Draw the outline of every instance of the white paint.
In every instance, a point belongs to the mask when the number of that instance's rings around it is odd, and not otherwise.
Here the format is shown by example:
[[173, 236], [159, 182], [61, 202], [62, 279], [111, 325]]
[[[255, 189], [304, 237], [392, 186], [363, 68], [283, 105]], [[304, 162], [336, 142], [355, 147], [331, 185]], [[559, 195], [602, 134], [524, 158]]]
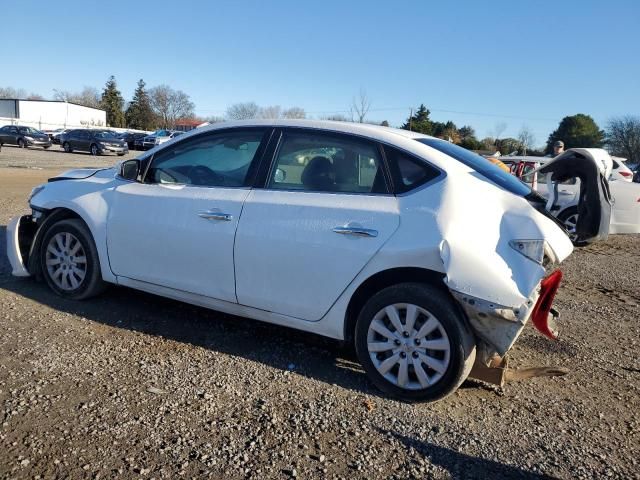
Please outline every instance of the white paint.
[[25, 126], [30, 126], [42, 130], [61, 128], [87, 128], [93, 126], [97, 126], [106, 127], [106, 112], [103, 110], [83, 106], [65, 102], [51, 101], [25, 100], [18, 100], [18, 118], [0, 117], [0, 126], [8, 124], [17, 124]]

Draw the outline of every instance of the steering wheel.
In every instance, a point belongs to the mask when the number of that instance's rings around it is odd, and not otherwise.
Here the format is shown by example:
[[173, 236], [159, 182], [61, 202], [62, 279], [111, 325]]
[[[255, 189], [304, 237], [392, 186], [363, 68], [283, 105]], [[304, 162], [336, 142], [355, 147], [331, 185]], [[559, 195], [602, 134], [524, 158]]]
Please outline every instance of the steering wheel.
[[209, 168], [203, 165], [195, 165], [189, 169], [187, 175], [190, 179], [193, 185], [224, 185], [224, 178], [222, 175], [218, 174]]

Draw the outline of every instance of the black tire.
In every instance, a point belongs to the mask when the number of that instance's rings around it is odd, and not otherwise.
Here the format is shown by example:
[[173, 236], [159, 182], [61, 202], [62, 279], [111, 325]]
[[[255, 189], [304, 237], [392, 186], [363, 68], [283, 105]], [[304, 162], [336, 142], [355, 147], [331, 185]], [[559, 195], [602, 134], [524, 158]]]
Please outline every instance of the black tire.
[[21, 138], [19, 138], [17, 144], [19, 148], [25, 148], [26, 145], [25, 144], [24, 140]]
[[[65, 219], [57, 222], [48, 228], [43, 237], [39, 254], [41, 270], [42, 274], [51, 290], [61, 297], [77, 300], [83, 300], [97, 295], [106, 289], [106, 284], [102, 279], [101, 275], [99, 258], [93, 238], [88, 228], [82, 220], [78, 219]], [[86, 261], [86, 271], [84, 279], [79, 284], [76, 288], [67, 290], [60, 288], [53, 279], [47, 267], [47, 248], [52, 238], [58, 233], [69, 233], [78, 239], [84, 250]]]
[[[445, 292], [428, 284], [416, 283], [403, 283], [381, 290], [368, 300], [359, 314], [355, 330], [355, 347], [358, 358], [371, 381], [383, 392], [397, 399], [410, 402], [423, 401], [435, 401], [441, 399], [455, 391], [468, 376], [475, 360], [475, 339], [458, 308], [453, 304], [454, 300]], [[376, 314], [388, 306], [395, 304], [412, 304], [424, 309], [437, 318], [446, 333], [450, 344], [448, 365], [439, 380], [425, 388], [415, 389], [403, 388], [388, 380], [376, 369], [368, 349], [367, 337], [369, 328]], [[415, 371], [411, 365], [408, 370], [415, 376]]]
[[100, 155], [99, 149], [98, 148], [96, 144], [92, 144], [90, 147], [90, 151], [91, 155], [96, 156]]
[[572, 232], [568, 227], [570, 226], [565, 222], [571, 217], [575, 215], [577, 220], [578, 211], [576, 206], [570, 207], [561, 212], [557, 217], [560, 222], [564, 225], [567, 230], [569, 237], [574, 245], [579, 246], [584, 245], [584, 242], [580, 242], [576, 241], [575, 228]]
[[116, 155], [120, 156], [124, 156], [125, 154], [123, 153], [119, 153]]
[[64, 151], [67, 153], [72, 153], [73, 151], [70, 144], [68, 142], [64, 142], [63, 147]]
[[46, 150], [50, 148], [50, 146], [44, 146], [43, 148]]

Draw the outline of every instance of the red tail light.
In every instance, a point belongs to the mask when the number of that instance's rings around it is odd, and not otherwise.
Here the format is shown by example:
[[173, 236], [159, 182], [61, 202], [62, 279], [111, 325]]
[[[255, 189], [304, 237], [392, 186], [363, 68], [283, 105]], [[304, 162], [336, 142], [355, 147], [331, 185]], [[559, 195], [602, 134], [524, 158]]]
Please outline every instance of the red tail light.
[[634, 175], [630, 172], [622, 171], [619, 172], [623, 177], [628, 178], [632, 177]]
[[552, 339], [558, 338], [558, 333], [550, 323], [549, 317], [553, 302], [563, 275], [560, 270], [556, 270], [547, 277], [542, 280], [540, 294], [536, 304], [532, 312], [532, 322], [537, 329], [544, 335]]

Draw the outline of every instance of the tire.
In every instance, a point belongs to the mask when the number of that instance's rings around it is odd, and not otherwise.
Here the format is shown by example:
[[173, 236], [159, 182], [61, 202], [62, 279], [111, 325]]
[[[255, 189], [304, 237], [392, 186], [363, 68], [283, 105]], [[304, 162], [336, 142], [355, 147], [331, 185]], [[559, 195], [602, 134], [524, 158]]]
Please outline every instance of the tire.
[[100, 155], [100, 153], [96, 144], [92, 144], [90, 147], [90, 151], [91, 155], [96, 156]]
[[72, 153], [73, 151], [70, 144], [68, 142], [64, 142], [63, 147], [64, 151], [67, 153]]
[[571, 207], [566, 209], [559, 214], [557, 218], [564, 226], [568, 233], [569, 237], [574, 245], [578, 245], [575, 227], [576, 227], [578, 216], [578, 212], [577, 207]]
[[[53, 224], [44, 234], [39, 254], [42, 274], [51, 290], [61, 297], [76, 300], [82, 300], [100, 294], [106, 287], [106, 283], [102, 280], [98, 255], [93, 238], [87, 226], [79, 219], [64, 219]], [[82, 271], [84, 275], [79, 275], [76, 271]]]
[[[415, 283], [403, 283], [383, 289], [368, 300], [358, 316], [355, 331], [355, 349], [360, 362], [373, 384], [385, 393], [397, 399], [410, 402], [439, 400], [455, 391], [468, 376], [475, 360], [475, 338], [467, 326], [461, 313], [447, 293], [427, 284]], [[390, 315], [386, 313], [389, 309], [397, 311], [402, 328], [407, 327], [407, 312], [415, 310], [414, 325], [406, 334], [396, 334]], [[385, 335], [378, 333], [381, 324], [386, 330]], [[403, 376], [401, 362], [405, 362], [406, 368]], [[379, 369], [385, 370], [391, 363], [391, 367], [384, 375]], [[425, 342], [429, 342], [433, 349], [427, 347]], [[393, 341], [387, 336], [393, 334]]]
[[17, 144], [18, 147], [21, 148], [25, 148], [26, 145], [25, 144], [24, 140], [21, 138], [19, 138]]
[[50, 148], [50, 146], [44, 146], [43, 148], [46, 150]]
[[122, 153], [118, 153], [117, 156], [123, 156], [126, 154]]

